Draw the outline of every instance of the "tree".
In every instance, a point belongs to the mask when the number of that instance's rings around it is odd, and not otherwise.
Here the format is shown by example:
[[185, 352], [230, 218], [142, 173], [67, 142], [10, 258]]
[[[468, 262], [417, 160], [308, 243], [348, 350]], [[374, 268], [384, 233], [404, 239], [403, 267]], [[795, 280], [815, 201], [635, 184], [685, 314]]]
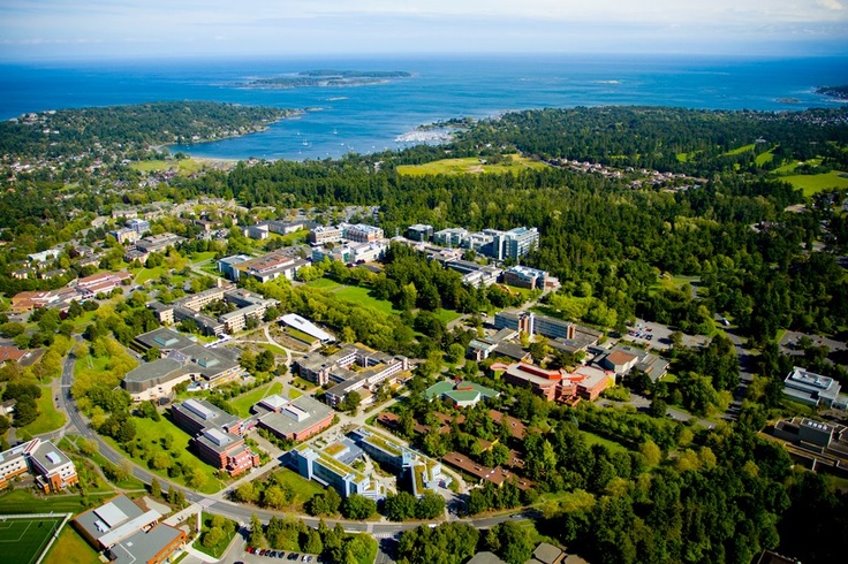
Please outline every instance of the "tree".
[[146, 351], [145, 350], [144, 357], [145, 362], [153, 362], [161, 357], [161, 351], [156, 347], [152, 347]]
[[243, 369], [249, 372], [252, 372], [256, 370], [256, 362], [257, 358], [254, 352], [248, 349], [244, 349], [242, 353], [240, 359], [240, 364]]
[[259, 493], [252, 482], [246, 482], [237, 488], [234, 493], [235, 500], [245, 503], [255, 503], [259, 497]]
[[392, 521], [401, 521], [413, 518], [416, 513], [416, 506], [417, 500], [413, 495], [407, 492], [401, 492], [395, 495], [390, 495], [385, 498], [383, 511], [387, 518]]
[[442, 496], [435, 492], [428, 490], [417, 500], [415, 511], [415, 517], [419, 519], [434, 519], [444, 515], [445, 501]]
[[329, 488], [322, 492], [315, 494], [307, 502], [305, 506], [306, 511], [311, 515], [318, 516], [330, 516], [338, 513], [341, 503], [341, 498], [334, 488]]
[[300, 544], [303, 551], [310, 554], [321, 554], [323, 551], [323, 543], [321, 539], [321, 536], [317, 530], [308, 527], [306, 533], [302, 535], [303, 539]]
[[510, 564], [522, 564], [530, 559], [534, 546], [526, 528], [519, 523], [514, 521], [507, 521], [496, 526], [497, 535], [500, 546], [498, 554]]
[[640, 453], [645, 457], [645, 461], [648, 466], [656, 466], [661, 461], [662, 451], [653, 441], [649, 439], [642, 444], [640, 448]]
[[339, 404], [340, 409], [351, 414], [355, 414], [361, 402], [361, 396], [358, 391], [355, 390], [348, 393]]
[[249, 546], [257, 548], [263, 548], [267, 547], [267, 540], [264, 535], [262, 523], [261, 522], [256, 514], [252, 514], [250, 522], [250, 534], [248, 542]]
[[262, 350], [256, 358], [255, 365], [255, 369], [260, 372], [268, 372], [272, 371], [274, 367], [275, 361], [274, 355], [268, 350]]
[[216, 546], [224, 540], [226, 535], [223, 530], [219, 527], [213, 527], [204, 534], [202, 542], [203, 546], [209, 548]]
[[157, 478], [153, 478], [151, 482], [151, 496], [155, 498], [161, 497], [162, 492], [160, 483]]
[[455, 365], [459, 363], [463, 358], [465, 353], [465, 348], [459, 343], [452, 343], [448, 348], [446, 359], [449, 363]]
[[348, 519], [361, 520], [367, 519], [375, 513], [377, 509], [376, 502], [371, 499], [359, 494], [352, 494], [342, 502], [341, 509], [342, 514]]

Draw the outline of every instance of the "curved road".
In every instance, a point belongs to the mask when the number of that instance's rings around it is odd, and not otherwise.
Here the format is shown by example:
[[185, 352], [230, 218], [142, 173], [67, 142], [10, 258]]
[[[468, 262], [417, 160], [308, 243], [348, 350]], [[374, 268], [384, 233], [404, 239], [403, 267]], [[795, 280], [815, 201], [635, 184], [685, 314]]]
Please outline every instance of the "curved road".
[[[179, 486], [133, 463], [133, 476], [146, 484], [150, 484], [155, 477], [160, 483], [164, 491], [173, 488], [182, 491], [189, 502], [200, 504], [212, 512], [231, 518], [241, 523], [248, 523], [252, 515], [256, 514], [265, 523], [273, 517], [296, 517], [303, 520], [308, 526], [317, 527], [321, 519], [301, 515], [262, 509], [243, 505], [220, 499], [215, 495], [206, 495]], [[61, 380], [61, 392], [58, 405], [68, 414], [69, 421], [63, 430], [68, 431], [76, 430], [78, 434], [96, 442], [100, 453], [111, 462], [117, 465], [127, 459], [91, 429], [79, 411], [71, 395], [74, 367], [76, 359], [72, 350], [64, 362]], [[373, 535], [392, 536], [402, 531], [416, 527], [422, 523], [388, 523], [380, 521], [369, 521], [323, 520], [331, 527], [338, 523], [348, 532], [366, 532]], [[458, 519], [477, 528], [488, 528], [510, 519], [533, 517], [538, 514], [534, 509], [520, 512], [478, 519]], [[75, 336], [77, 342], [81, 340], [79, 336]]]

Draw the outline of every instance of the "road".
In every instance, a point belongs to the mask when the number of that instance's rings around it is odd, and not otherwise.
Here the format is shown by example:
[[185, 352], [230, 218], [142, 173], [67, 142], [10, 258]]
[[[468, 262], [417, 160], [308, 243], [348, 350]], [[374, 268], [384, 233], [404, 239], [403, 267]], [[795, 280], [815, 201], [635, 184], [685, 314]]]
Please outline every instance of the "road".
[[[321, 519], [302, 515], [264, 509], [235, 503], [222, 498], [222, 493], [207, 495], [187, 489], [171, 482], [165, 478], [155, 475], [132, 462], [132, 476], [149, 485], [155, 478], [161, 485], [163, 491], [168, 491], [172, 488], [182, 491], [188, 502], [202, 504], [208, 511], [228, 517], [244, 524], [248, 523], [255, 513], [263, 522], [267, 522], [273, 517], [297, 517], [312, 527], [317, 527]], [[65, 361], [61, 378], [62, 393], [59, 400], [60, 408], [64, 409], [68, 416], [68, 423], [62, 432], [74, 432], [96, 443], [101, 454], [112, 463], [118, 465], [124, 460], [129, 460], [116, 450], [91, 429], [78, 408], [70, 393], [76, 359], [72, 351]], [[382, 521], [366, 521], [328, 520], [324, 520], [331, 528], [338, 522], [347, 532], [363, 532], [382, 537], [389, 537], [422, 524], [418, 522], [390, 523]], [[537, 513], [530, 510], [518, 513], [506, 514], [492, 517], [458, 520], [479, 528], [489, 528], [506, 520], [533, 516]], [[82, 340], [77, 335], [77, 341]]]

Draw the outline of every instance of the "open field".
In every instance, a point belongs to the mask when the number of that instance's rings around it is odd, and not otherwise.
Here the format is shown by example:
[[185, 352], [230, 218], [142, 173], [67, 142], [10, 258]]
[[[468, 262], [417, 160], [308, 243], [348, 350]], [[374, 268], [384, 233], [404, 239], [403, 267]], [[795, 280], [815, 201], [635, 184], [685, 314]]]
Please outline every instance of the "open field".
[[758, 166], [762, 166], [773, 161], [774, 156], [773, 149], [768, 150], [763, 152], [757, 155], [755, 159], [755, 164]]
[[309, 287], [323, 290], [329, 292], [341, 300], [375, 310], [381, 313], [388, 314], [398, 313], [390, 302], [372, 297], [368, 289], [356, 286], [351, 286], [340, 284], [332, 280], [326, 278], [322, 278], [305, 284]]
[[65, 425], [66, 419], [63, 413], [57, 410], [54, 404], [52, 387], [49, 385], [41, 385], [42, 395], [36, 401], [39, 413], [38, 417], [31, 423], [20, 429], [30, 435], [37, 435], [53, 431], [59, 429]]
[[593, 445], [598, 444], [605, 446], [612, 452], [628, 452], [627, 448], [619, 443], [605, 438], [588, 431], [580, 430], [580, 433], [584, 438], [590, 447]]
[[476, 157], [444, 159], [417, 165], [401, 165], [397, 167], [397, 172], [402, 175], [417, 176], [445, 174], [447, 175], [466, 174], [493, 173], [499, 174], [508, 173], [517, 173], [527, 170], [543, 170], [546, 164], [515, 154], [509, 156], [511, 160], [496, 164], [483, 164], [480, 159]]
[[782, 177], [781, 180], [785, 181], [802, 190], [805, 196], [809, 197], [821, 191], [831, 188], [848, 188], [848, 173], [837, 171], [832, 171], [827, 173], [808, 175], [791, 175]]
[[36, 562], [55, 532], [62, 524], [64, 517], [9, 518], [8, 518], [0, 515], [0, 548], [5, 562], [12, 562], [20, 564], [31, 564]]
[[73, 494], [58, 494], [42, 496], [37, 496], [29, 489], [17, 489], [0, 493], [0, 514], [57, 512], [68, 513], [77, 513], [86, 509], [81, 496]]
[[324, 492], [324, 488], [316, 482], [304, 478], [288, 468], [284, 468], [274, 472], [274, 479], [280, 483], [284, 488], [288, 487], [295, 493], [289, 509], [293, 511], [303, 511], [303, 506], [313, 495]]
[[203, 168], [203, 163], [197, 160], [192, 159], [172, 160], [163, 160], [151, 159], [130, 163], [130, 169], [148, 173], [153, 172], [161, 172], [169, 170], [175, 170], [179, 175], [187, 176], [195, 173], [199, 171]]
[[[150, 469], [154, 473], [182, 485], [189, 485], [195, 489], [204, 493], [215, 493], [223, 487], [224, 483], [216, 477], [216, 469], [197, 458], [189, 449], [190, 436], [165, 417], [157, 421], [133, 416], [132, 419], [136, 426], [137, 432], [135, 440], [143, 445], [147, 445], [148, 451], [158, 453], [163, 451], [159, 440], [168, 435], [172, 440], [170, 449], [166, 451], [174, 463], [179, 462], [185, 470], [182, 475], [169, 478], [166, 469]], [[149, 469], [148, 461], [137, 454], [131, 458], [136, 464]], [[116, 441], [108, 437], [104, 439], [115, 447], [128, 454]], [[201, 483], [187, 484], [193, 480], [194, 475], [201, 479]]]
[[149, 268], [133, 269], [132, 272], [137, 272], [134, 282], [136, 284], [143, 284], [148, 281], [153, 280], [158, 280], [163, 275], [168, 273], [170, 269], [164, 266], [157, 266], [159, 267]]
[[749, 144], [747, 145], [741, 146], [723, 153], [723, 156], [734, 156], [746, 153], [746, 152], [750, 152], [754, 150], [755, 146], [754, 144]]
[[46, 556], [44, 562], [46, 564], [101, 564], [97, 554], [91, 546], [70, 526], [66, 526], [62, 530], [57, 539]]
[[454, 310], [444, 309], [441, 308], [434, 312], [436, 318], [447, 324], [457, 319], [462, 315]]
[[241, 417], [248, 417], [250, 413], [250, 407], [263, 398], [267, 396], [280, 393], [283, 387], [281, 383], [277, 381], [273, 381], [233, 398], [229, 402]]

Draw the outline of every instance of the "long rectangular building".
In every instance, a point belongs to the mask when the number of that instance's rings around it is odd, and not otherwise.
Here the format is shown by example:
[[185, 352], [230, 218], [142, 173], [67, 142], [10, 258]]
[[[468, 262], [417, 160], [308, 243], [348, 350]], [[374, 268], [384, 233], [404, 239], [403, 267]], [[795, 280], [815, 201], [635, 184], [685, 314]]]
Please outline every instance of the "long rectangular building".
[[35, 478], [36, 485], [45, 493], [51, 493], [58, 492], [78, 483], [79, 479], [73, 462], [59, 449], [50, 441], [46, 441], [36, 438], [0, 453], [0, 489], [7, 487], [12, 479], [22, 474], [29, 473]]

